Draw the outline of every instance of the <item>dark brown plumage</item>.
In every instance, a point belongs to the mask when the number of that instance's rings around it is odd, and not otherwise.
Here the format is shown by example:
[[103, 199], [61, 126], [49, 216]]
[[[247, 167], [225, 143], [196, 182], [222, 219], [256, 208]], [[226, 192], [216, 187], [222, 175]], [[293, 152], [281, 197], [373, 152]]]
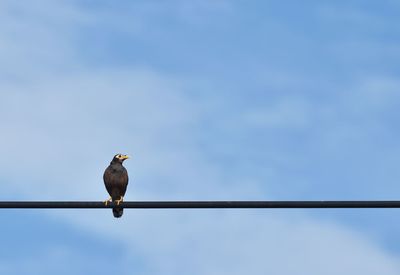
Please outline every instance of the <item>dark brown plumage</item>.
[[[104, 183], [107, 190], [110, 196], [110, 198], [105, 202], [106, 206], [110, 201], [115, 202], [118, 206], [123, 200], [123, 198], [126, 192], [127, 187], [128, 183], [128, 174], [126, 168], [122, 165], [123, 161], [129, 158], [127, 155], [117, 154], [113, 158], [110, 164], [106, 169], [103, 176]], [[118, 218], [122, 216], [123, 212], [123, 207], [113, 207], [113, 213], [114, 217]]]

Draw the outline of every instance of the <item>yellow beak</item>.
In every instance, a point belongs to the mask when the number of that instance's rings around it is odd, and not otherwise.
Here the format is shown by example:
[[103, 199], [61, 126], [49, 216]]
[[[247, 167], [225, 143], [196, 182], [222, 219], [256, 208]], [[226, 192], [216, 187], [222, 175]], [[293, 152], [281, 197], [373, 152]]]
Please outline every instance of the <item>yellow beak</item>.
[[131, 158], [127, 155], [122, 155], [121, 158], [123, 160]]

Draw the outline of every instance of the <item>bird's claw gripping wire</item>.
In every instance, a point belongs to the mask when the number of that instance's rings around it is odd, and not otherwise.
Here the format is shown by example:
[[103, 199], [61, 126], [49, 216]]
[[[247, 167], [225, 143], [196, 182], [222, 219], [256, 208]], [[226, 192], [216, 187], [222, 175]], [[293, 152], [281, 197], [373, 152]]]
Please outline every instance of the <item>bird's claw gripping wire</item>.
[[105, 206], [107, 206], [109, 202], [112, 202], [112, 198], [111, 196], [108, 200], [104, 201]]
[[115, 201], [117, 204], [118, 205], [120, 205], [121, 202], [123, 202], [123, 196], [121, 196], [120, 199]]

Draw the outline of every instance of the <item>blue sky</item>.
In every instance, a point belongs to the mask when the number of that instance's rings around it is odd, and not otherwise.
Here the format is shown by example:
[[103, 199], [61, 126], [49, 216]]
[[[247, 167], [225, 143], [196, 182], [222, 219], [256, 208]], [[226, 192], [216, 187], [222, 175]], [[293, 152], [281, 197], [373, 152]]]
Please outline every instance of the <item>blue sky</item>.
[[[131, 154], [133, 158], [125, 163], [131, 178], [126, 200], [248, 200], [399, 199], [400, 132], [398, 127], [400, 46], [398, 13], [400, 6], [396, 1], [265, 1], [120, 1], [116, 4], [108, 1], [43, 1], [1, 1], [0, 6], [0, 130], [1, 200], [105, 200], [107, 196], [102, 180], [102, 174], [115, 152]], [[400, 244], [398, 210], [343, 210], [192, 210], [126, 210], [121, 220], [112, 219], [111, 211], [93, 210], [57, 210], [0, 211], [3, 227], [1, 241], [7, 249], [0, 254], [0, 272], [10, 274], [86, 274], [90, 272], [105, 274], [116, 271], [120, 274], [326, 274], [400, 274]]]

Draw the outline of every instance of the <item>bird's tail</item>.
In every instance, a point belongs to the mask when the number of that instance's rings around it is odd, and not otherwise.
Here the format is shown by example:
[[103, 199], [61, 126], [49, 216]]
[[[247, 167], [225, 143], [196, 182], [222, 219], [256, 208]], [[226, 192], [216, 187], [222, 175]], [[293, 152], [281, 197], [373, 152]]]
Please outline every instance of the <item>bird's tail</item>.
[[112, 209], [114, 217], [116, 218], [120, 218], [123, 214], [123, 208], [121, 207], [115, 207]]

